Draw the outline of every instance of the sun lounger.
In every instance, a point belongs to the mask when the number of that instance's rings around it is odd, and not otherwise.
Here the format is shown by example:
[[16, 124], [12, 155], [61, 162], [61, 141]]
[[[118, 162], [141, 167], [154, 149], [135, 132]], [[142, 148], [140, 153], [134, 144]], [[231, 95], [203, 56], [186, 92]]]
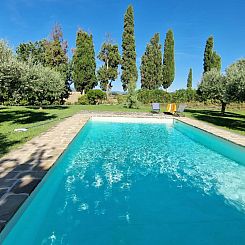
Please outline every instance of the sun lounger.
[[175, 113], [177, 116], [180, 116], [184, 111], [187, 106], [188, 105], [183, 104], [179, 104], [179, 106]]
[[177, 109], [177, 107], [175, 103], [170, 103], [172, 104], [167, 104], [167, 110], [163, 113], [168, 114], [175, 114], [175, 113]]
[[158, 103], [152, 103], [152, 112], [160, 113], [158, 112], [160, 112], [160, 104]]

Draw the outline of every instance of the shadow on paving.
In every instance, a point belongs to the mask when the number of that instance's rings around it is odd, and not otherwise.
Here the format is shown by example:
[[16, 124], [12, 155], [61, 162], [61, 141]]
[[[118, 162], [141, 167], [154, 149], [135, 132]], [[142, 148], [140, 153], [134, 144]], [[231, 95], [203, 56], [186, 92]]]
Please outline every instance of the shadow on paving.
[[192, 113], [192, 117], [197, 118], [195, 119], [201, 120], [206, 122], [211, 123], [218, 126], [226, 127], [232, 129], [241, 131], [245, 132], [245, 115], [237, 114], [238, 113], [226, 112], [223, 116], [220, 112], [211, 110], [201, 110], [187, 109], [184, 111]]
[[[7, 158], [8, 157], [3, 157], [0, 161], [0, 222], [1, 220], [0, 231], [2, 229], [15, 213], [26, 199], [39, 183], [45, 175], [50, 167], [50, 163], [46, 164], [53, 156], [49, 153], [56, 148], [54, 146], [51, 150], [46, 144], [36, 147], [35, 147], [36, 143], [32, 143], [33, 147], [38, 149], [29, 156], [28, 155], [24, 161], [21, 155]], [[25, 154], [25, 150], [23, 148], [23, 155]]]

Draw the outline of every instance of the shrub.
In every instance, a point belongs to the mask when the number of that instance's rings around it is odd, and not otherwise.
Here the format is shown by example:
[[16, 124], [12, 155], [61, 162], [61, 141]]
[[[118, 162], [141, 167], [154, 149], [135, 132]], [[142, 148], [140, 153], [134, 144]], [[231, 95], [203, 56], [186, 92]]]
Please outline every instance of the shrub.
[[105, 101], [106, 97], [106, 93], [98, 89], [94, 89], [96, 90], [89, 90], [86, 95], [87, 95], [88, 103], [92, 105], [101, 104], [104, 99]]
[[174, 91], [176, 92], [171, 93], [171, 102], [179, 103], [192, 102], [197, 101], [197, 99], [196, 90], [192, 89], [181, 89], [179, 90]]
[[82, 96], [78, 98], [78, 104], [85, 105], [89, 104], [89, 102], [87, 96], [88, 95], [82, 95]]
[[6, 104], [8, 100], [10, 104], [23, 104], [23, 102], [31, 105], [58, 104], [65, 88], [65, 79], [60, 73], [53, 69], [44, 66], [40, 64], [34, 64], [31, 60], [27, 62], [17, 60], [17, 58], [13, 55], [11, 50], [5, 42], [0, 41], [0, 100]]
[[139, 109], [140, 104], [137, 98], [137, 93], [135, 89], [136, 88], [136, 84], [134, 83], [132, 79], [131, 80], [129, 83], [128, 88], [128, 93], [126, 98], [127, 98], [125, 103], [125, 107], [132, 109]]
[[137, 96], [138, 100], [144, 104], [147, 104], [156, 102], [161, 103], [165, 103], [170, 102], [171, 97], [170, 94], [163, 90], [152, 90], [140, 89], [139, 91], [138, 89]]
[[118, 104], [125, 104], [126, 103], [127, 97], [126, 95], [118, 94], [117, 96], [116, 94], [116, 99]]

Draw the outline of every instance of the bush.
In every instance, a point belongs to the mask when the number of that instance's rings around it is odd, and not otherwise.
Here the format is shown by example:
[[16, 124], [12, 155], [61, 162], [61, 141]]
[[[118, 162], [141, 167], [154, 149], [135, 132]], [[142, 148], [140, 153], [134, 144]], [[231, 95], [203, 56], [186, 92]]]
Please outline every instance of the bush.
[[98, 89], [94, 89], [96, 90], [89, 90], [86, 95], [87, 95], [88, 103], [92, 105], [101, 104], [104, 99], [105, 101], [106, 97], [106, 93]]
[[165, 103], [170, 102], [171, 98], [170, 94], [163, 90], [150, 90], [140, 89], [139, 91], [138, 89], [137, 96], [138, 100], [144, 104], [155, 103], [153, 102], [161, 103]]
[[59, 103], [65, 88], [65, 79], [60, 73], [53, 69], [44, 66], [40, 64], [34, 64], [31, 60], [27, 62], [19, 61], [13, 54], [11, 50], [5, 42], [1, 41], [0, 42], [0, 102], [4, 102], [5, 105], [9, 101], [10, 104], [17, 104], [42, 105], [55, 104]]
[[125, 104], [127, 99], [127, 95], [118, 94], [117, 96], [116, 94], [116, 99], [118, 104]]
[[171, 102], [180, 103], [192, 102], [197, 101], [197, 97], [196, 90], [192, 89], [181, 89], [179, 90], [174, 91], [176, 92], [171, 93]]
[[84, 105], [88, 105], [89, 103], [87, 96], [88, 95], [82, 95], [82, 96], [78, 98], [78, 104]]

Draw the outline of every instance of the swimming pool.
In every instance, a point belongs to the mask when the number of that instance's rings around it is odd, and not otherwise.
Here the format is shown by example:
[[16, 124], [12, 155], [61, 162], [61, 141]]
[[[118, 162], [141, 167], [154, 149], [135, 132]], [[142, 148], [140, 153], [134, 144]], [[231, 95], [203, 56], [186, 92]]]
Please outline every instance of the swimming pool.
[[3, 231], [0, 238], [1, 244], [125, 244], [245, 244], [245, 149], [180, 122], [149, 123], [131, 122], [127, 121], [123, 123], [94, 120], [90, 120], [73, 141], [35, 191]]

